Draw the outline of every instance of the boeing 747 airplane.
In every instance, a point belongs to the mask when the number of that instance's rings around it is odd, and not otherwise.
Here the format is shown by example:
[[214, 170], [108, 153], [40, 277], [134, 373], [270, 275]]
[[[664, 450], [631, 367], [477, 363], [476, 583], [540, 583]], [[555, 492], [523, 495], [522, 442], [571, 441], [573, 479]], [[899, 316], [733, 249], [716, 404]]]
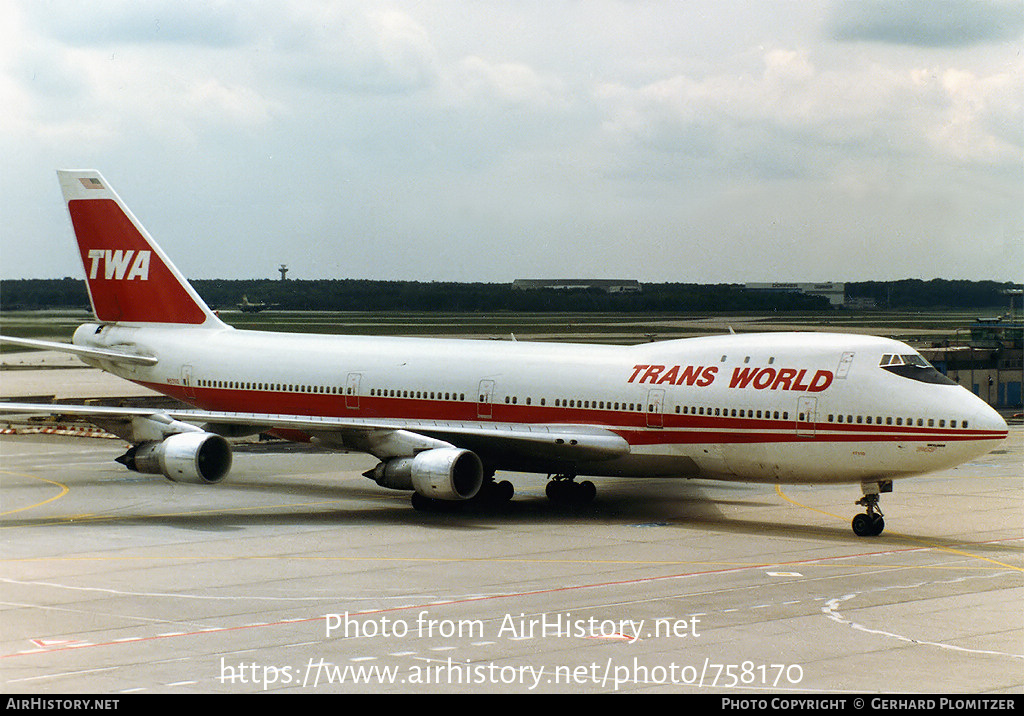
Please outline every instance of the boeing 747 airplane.
[[96, 322], [79, 326], [70, 344], [5, 337], [12, 344], [74, 353], [88, 364], [180, 400], [192, 408], [173, 410], [3, 404], [4, 412], [56, 411], [84, 416], [132, 444], [118, 461], [134, 471], [161, 474], [175, 482], [216, 483], [228, 474], [233, 459], [228, 438], [265, 431], [332, 449], [364, 451], [380, 461], [366, 476], [386, 488], [410, 491], [416, 508], [429, 509], [449, 501], [511, 499], [512, 485], [494, 478], [499, 470], [547, 474], [547, 495], [554, 501], [592, 500], [596, 487], [585, 476], [713, 479], [778, 484], [854, 484], [863, 490], [852, 528], [860, 536], [880, 535], [884, 526], [878, 495], [892, 490], [892, 481], [950, 467], [987, 453], [1008, 435], [1006, 423], [985, 402], [944, 377], [907, 344], [878, 337], [813, 333], [727, 335], [620, 346], [411, 338], [286, 334], [232, 329], [210, 309], [97, 171], [59, 171], [58, 175], [80, 252]]

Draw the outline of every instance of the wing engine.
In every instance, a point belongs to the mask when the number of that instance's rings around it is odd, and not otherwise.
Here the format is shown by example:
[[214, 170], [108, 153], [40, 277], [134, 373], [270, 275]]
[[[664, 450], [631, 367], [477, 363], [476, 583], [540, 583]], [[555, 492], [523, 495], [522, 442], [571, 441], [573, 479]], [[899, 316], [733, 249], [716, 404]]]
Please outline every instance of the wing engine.
[[425, 450], [412, 457], [398, 457], [382, 462], [364, 475], [383, 487], [400, 490], [412, 490], [425, 497], [441, 500], [466, 500], [475, 496], [483, 483], [483, 468], [480, 458], [471, 451], [450, 447]]
[[229, 443], [221, 436], [204, 432], [183, 432], [170, 435], [165, 440], [144, 442], [133, 446], [117, 460], [131, 470], [142, 473], [161, 474], [173, 482], [197, 484], [213, 484], [223, 479], [229, 471], [232, 463], [232, 455]]

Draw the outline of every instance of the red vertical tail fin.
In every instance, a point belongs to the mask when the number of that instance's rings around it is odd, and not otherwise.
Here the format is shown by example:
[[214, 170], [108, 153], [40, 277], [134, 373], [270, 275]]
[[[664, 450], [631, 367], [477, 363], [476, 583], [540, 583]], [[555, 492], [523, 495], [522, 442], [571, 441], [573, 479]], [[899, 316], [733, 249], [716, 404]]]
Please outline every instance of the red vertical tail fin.
[[100, 174], [94, 170], [57, 172], [80, 251], [92, 306], [97, 319], [106, 322], [175, 324], [214, 327], [225, 326], [204, 302]]

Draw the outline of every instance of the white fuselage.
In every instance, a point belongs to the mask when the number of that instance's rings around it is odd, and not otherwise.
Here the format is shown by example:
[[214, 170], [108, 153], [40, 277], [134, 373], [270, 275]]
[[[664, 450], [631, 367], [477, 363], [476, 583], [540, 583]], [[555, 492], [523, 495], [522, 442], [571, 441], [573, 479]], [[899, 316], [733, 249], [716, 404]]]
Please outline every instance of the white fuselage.
[[[128, 366], [92, 361], [102, 368], [208, 411], [404, 420], [526, 429], [531, 425], [600, 426], [628, 441], [628, 455], [574, 464], [576, 474], [619, 476], [685, 476], [786, 483], [871, 482], [919, 474], [954, 465], [991, 450], [1006, 434], [1006, 423], [986, 404], [960, 386], [918, 380], [880, 368], [882, 356], [916, 353], [902, 342], [867, 336], [802, 333], [728, 335], [621, 346], [478, 340], [331, 336], [244, 331], [227, 328], [83, 325], [75, 335], [75, 344], [99, 348], [125, 348], [159, 357], [156, 366]], [[554, 473], [560, 466], [495, 450], [480, 456], [492, 468]]]

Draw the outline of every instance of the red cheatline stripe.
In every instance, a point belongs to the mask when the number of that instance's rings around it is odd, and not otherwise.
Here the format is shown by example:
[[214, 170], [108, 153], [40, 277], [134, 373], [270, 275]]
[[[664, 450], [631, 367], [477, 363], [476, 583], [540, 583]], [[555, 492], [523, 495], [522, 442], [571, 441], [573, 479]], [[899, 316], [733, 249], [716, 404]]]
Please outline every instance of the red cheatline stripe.
[[277, 415], [302, 415], [346, 418], [429, 420], [479, 423], [500, 422], [598, 425], [617, 433], [634, 445], [726, 443], [738, 444], [801, 443], [991, 441], [1006, 438], [1006, 431], [835, 423], [799, 423], [799, 431], [815, 434], [798, 434], [798, 424], [791, 412], [789, 420], [685, 415], [662, 413], [662, 428], [647, 426], [648, 413], [540, 406], [491, 404], [491, 418], [479, 418], [477, 403], [471, 400], [439, 400], [358, 396], [359, 409], [346, 408], [349, 397], [341, 394], [207, 388], [144, 384], [151, 388], [208, 410]]

